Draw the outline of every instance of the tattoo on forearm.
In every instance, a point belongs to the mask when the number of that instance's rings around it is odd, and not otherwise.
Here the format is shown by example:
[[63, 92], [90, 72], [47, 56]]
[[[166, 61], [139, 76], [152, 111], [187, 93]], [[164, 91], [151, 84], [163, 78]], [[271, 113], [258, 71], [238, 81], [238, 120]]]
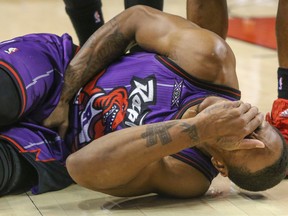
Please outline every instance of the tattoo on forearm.
[[184, 133], [187, 133], [190, 138], [193, 142], [197, 142], [199, 141], [199, 137], [196, 126], [195, 125], [191, 125], [187, 123], [182, 123], [181, 126], [186, 129], [183, 130]]
[[[116, 19], [115, 18], [110, 21], [110, 25], [107, 25], [107, 31], [108, 31], [112, 32], [103, 40], [103, 45], [100, 45], [104, 48], [99, 50], [93, 58], [99, 59], [99, 63], [98, 61], [97, 64], [106, 64], [111, 62], [116, 58], [122, 55], [126, 49], [130, 41], [125, 37], [125, 36], [119, 29], [118, 23]], [[90, 62], [94, 62], [96, 61], [92, 61]]]
[[100, 32], [104, 32], [103, 37], [99, 40], [101, 33], [97, 33], [93, 34], [82, 49], [81, 54], [77, 56], [77, 64], [72, 67], [73, 68], [68, 68], [70, 72], [65, 75], [65, 79], [69, 85], [64, 85], [64, 90], [67, 95], [72, 95], [76, 89], [78, 90], [82, 85], [89, 81], [90, 78], [95, 75], [106, 67], [117, 58], [123, 55], [124, 52], [129, 43], [129, 41], [125, 36], [119, 29], [117, 20], [111, 20], [110, 25], [106, 25], [99, 29]]
[[172, 140], [171, 136], [168, 130], [176, 124], [175, 122], [171, 122], [169, 123], [159, 123], [152, 125], [148, 125], [145, 133], [144, 133], [140, 136], [147, 141], [147, 147], [149, 147], [153, 146], [157, 144], [158, 136], [162, 145], [165, 145], [171, 142]]

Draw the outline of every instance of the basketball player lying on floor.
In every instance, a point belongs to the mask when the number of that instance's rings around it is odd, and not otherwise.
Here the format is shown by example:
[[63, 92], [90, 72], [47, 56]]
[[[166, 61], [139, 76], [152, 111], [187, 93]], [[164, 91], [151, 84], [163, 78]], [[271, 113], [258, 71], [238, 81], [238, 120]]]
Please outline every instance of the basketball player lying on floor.
[[[287, 161], [286, 145], [279, 133], [264, 120], [257, 108], [239, 101], [240, 97], [233, 54], [226, 42], [215, 34], [177, 16], [171, 15], [143, 6], [136, 6], [124, 11], [95, 32], [73, 59], [75, 49], [69, 35], [59, 37], [49, 34], [33, 34], [3, 42], [1, 46], [1, 86], [5, 86], [6, 98], [1, 93], [1, 100], [9, 109], [1, 108], [1, 123], [4, 128], [1, 133], [1, 165], [5, 168], [1, 172], [1, 194], [19, 193], [31, 189], [34, 194], [61, 189], [73, 183], [65, 167], [65, 159], [68, 171], [74, 181], [87, 188], [117, 196], [132, 196], [154, 192], [175, 197], [196, 197], [204, 194], [208, 189], [212, 180], [219, 172], [243, 188], [254, 191], [265, 190], [278, 184], [285, 176]], [[124, 55], [126, 47], [135, 40], [146, 51]], [[70, 61], [69, 65], [64, 78], [64, 72]]]

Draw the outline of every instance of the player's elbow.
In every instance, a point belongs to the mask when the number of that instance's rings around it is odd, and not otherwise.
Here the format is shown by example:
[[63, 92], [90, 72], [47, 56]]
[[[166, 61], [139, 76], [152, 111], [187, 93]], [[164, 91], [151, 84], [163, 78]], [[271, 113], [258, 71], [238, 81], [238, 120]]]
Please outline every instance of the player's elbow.
[[67, 170], [69, 174], [74, 181], [77, 184], [89, 189], [97, 191], [100, 191], [104, 189], [107, 189], [107, 185], [105, 181], [105, 178], [103, 178], [103, 170], [105, 173], [105, 169], [104, 171], [101, 166], [97, 166], [97, 162], [93, 161], [93, 163], [87, 161], [87, 158], [79, 157], [79, 156], [76, 151], [76, 153], [70, 155], [66, 160], [66, 164]]
[[77, 184], [89, 189], [96, 191], [100, 191], [107, 190], [115, 186], [115, 178], [113, 178], [111, 170], [105, 159], [101, 156], [97, 157], [89, 157], [87, 154], [83, 156], [83, 154], [79, 151], [70, 155], [66, 160], [66, 165], [68, 172], [71, 177]]
[[66, 167], [68, 172], [70, 176], [76, 183], [84, 186], [85, 184], [84, 180], [84, 176], [82, 172], [81, 171], [81, 166], [78, 160], [77, 156], [76, 156], [73, 154], [71, 154], [66, 160]]

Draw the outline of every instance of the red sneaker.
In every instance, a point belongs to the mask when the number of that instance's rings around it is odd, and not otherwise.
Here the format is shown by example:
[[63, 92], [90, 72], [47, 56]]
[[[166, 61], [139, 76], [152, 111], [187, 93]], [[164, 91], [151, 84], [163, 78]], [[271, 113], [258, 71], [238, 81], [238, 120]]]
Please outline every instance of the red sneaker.
[[[288, 100], [280, 98], [277, 98], [273, 103], [271, 114], [269, 113], [266, 114], [266, 119], [268, 122], [279, 130], [285, 139], [286, 141], [287, 146], [288, 144]], [[288, 171], [287, 169], [285, 179], [288, 179]]]
[[285, 139], [288, 145], [288, 100], [280, 98], [278, 99], [276, 99], [273, 104], [271, 114], [269, 113], [266, 114], [266, 119], [268, 122], [279, 130]]

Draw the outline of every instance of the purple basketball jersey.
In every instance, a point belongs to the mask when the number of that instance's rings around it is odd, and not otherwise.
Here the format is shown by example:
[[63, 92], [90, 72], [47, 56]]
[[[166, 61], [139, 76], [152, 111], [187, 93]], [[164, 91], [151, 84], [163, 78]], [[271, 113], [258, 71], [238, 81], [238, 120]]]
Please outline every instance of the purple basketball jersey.
[[[212, 95], [223, 97], [232, 100], [240, 99], [240, 91], [227, 87], [204, 82], [191, 76], [173, 62], [167, 58], [150, 53], [142, 53], [128, 55], [122, 58], [117, 62], [113, 64], [96, 77], [81, 90], [76, 98], [74, 105], [75, 115], [73, 121], [74, 134], [72, 136], [71, 143], [74, 143], [73, 149], [76, 150], [82, 147], [101, 136], [114, 131], [133, 126], [165, 121], [173, 119], [181, 118], [182, 114], [191, 106], [200, 102], [206, 97]], [[199, 151], [191, 149], [182, 152], [177, 158], [195, 167], [203, 172], [210, 181], [217, 173], [211, 163], [209, 158], [205, 158], [203, 154], [199, 155]], [[201, 163], [201, 166], [194, 166], [194, 163]], [[203, 160], [210, 161], [203, 164]]]
[[51, 34], [31, 34], [21, 37], [15, 38], [11, 40], [0, 43], [0, 67], [10, 75], [18, 89], [21, 100], [21, 111], [18, 118], [21, 122], [15, 125], [11, 128], [2, 129], [0, 138], [7, 141], [31, 163], [38, 173], [38, 184], [31, 188], [32, 192], [36, 194], [63, 188], [73, 183], [65, 167], [65, 161], [70, 152], [66, 145], [55, 131], [40, 126], [42, 121], [53, 111], [59, 100], [64, 80], [64, 74], [67, 66], [72, 58], [75, 54], [76, 48], [70, 36], [65, 34], [61, 37]]

